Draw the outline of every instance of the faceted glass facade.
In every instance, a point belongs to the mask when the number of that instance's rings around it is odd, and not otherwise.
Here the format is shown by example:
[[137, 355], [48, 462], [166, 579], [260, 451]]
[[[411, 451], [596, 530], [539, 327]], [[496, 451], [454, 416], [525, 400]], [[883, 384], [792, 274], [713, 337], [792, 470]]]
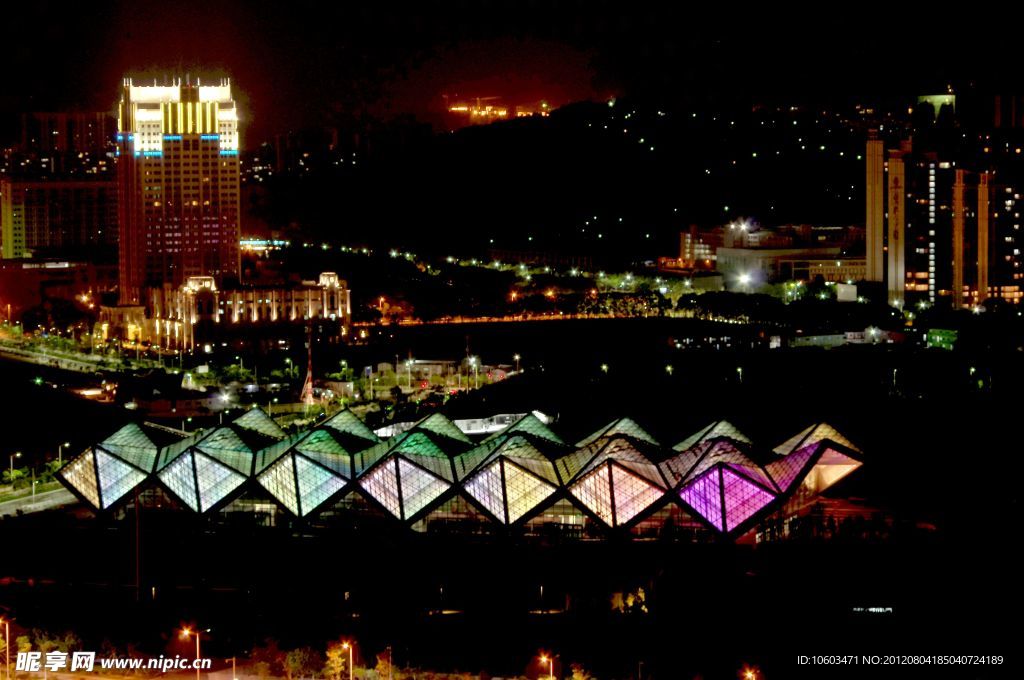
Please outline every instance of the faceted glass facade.
[[536, 533], [549, 526], [584, 537], [598, 536], [601, 530], [622, 530], [630, 535], [659, 536], [658, 522], [672, 522], [671, 533], [739, 536], [798, 495], [802, 502], [829, 488], [862, 466], [862, 453], [828, 424], [813, 425], [769, 452], [759, 452], [745, 435], [724, 420], [712, 423], [670, 449], [663, 447], [635, 421], [623, 417], [570, 446], [533, 413], [476, 443], [447, 418], [436, 412], [383, 441], [350, 411], [342, 411], [309, 430], [289, 436], [263, 412], [254, 408], [231, 423], [188, 435], [146, 425], [129, 424], [70, 460], [58, 474], [62, 482], [95, 511], [106, 511], [129, 501], [140, 486], [156, 484], [183, 507], [201, 514], [222, 509], [251, 491], [295, 518], [331, 516], [353, 509], [428, 531], [437, 523], [476, 533], [490, 533], [479, 523]]

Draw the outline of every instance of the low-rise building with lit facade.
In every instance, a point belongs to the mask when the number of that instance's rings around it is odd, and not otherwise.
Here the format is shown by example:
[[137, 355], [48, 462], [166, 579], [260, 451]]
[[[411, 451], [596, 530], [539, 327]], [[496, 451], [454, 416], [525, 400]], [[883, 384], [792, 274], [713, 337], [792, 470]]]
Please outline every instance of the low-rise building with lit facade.
[[345, 409], [308, 430], [289, 435], [261, 409], [253, 408], [232, 422], [189, 434], [144, 424], [128, 424], [69, 461], [58, 475], [64, 485], [97, 514], [115, 515], [134, 502], [155, 509], [203, 514], [213, 521], [244, 512], [271, 526], [298, 522], [309, 530], [342, 524], [378, 528], [392, 527], [432, 534], [516, 535], [524, 537], [599, 540], [615, 535], [629, 538], [692, 541], [749, 540], [770, 535], [784, 536], [788, 523], [806, 514], [824, 492], [862, 466], [863, 453], [828, 424], [813, 424], [769, 452], [760, 450], [729, 422], [716, 421], [668, 449], [633, 420], [621, 417], [572, 445], [535, 414], [527, 414], [483, 438], [474, 438], [437, 412], [384, 439]]
[[344, 335], [351, 316], [351, 298], [346, 283], [333, 272], [323, 272], [316, 280], [303, 281], [292, 284], [218, 286], [214, 278], [209, 276], [190, 276], [181, 287], [174, 288], [169, 285], [148, 289], [146, 333], [143, 339], [165, 348], [189, 349], [216, 333], [216, 326], [238, 326], [283, 323], [300, 323], [317, 318], [338, 322]]

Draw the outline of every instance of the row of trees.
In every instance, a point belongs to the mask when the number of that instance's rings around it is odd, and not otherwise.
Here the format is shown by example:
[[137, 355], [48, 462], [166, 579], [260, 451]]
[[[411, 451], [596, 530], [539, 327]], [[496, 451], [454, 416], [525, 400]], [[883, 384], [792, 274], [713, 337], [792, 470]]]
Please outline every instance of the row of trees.
[[[38, 651], [44, 653], [55, 651], [68, 653], [82, 650], [82, 641], [77, 635], [70, 631], [56, 634], [40, 629], [34, 629], [11, 640], [11, 653], [20, 652]], [[0, 630], [0, 649], [7, 649], [7, 643]]]
[[[33, 477], [31, 468], [27, 466], [3, 469], [1, 478], [4, 485], [10, 485], [14, 489], [24, 488], [30, 486]], [[61, 467], [62, 463], [55, 460], [44, 462], [42, 469], [35, 469], [35, 481], [41, 484], [48, 483], [54, 481], [54, 476], [58, 469]]]
[[[335, 640], [328, 643], [323, 651], [308, 645], [284, 651], [275, 640], [268, 640], [252, 649], [250, 660], [255, 674], [264, 679], [285, 677], [289, 680], [300, 680], [308, 678], [319, 678], [325, 680], [345, 680], [349, 673], [350, 651], [345, 640]], [[394, 666], [389, 651], [377, 655], [373, 668], [364, 667], [355, 672], [358, 677], [394, 680], [473, 680], [479, 676], [469, 673], [442, 673]], [[69, 653], [83, 650], [82, 640], [71, 631], [56, 634], [40, 629], [33, 629], [11, 641], [12, 655], [18, 652], [38, 651], [44, 653], [55, 651]], [[98, 650], [98, 656], [104, 658], [140, 658], [146, 655], [135, 648], [118, 649], [108, 641], [104, 641]], [[579, 664], [570, 664], [570, 680], [592, 680], [592, 676]], [[0, 649], [6, 648], [6, 642], [0, 634]]]
[[[281, 649], [275, 640], [267, 640], [264, 644], [253, 649], [251, 659], [260, 678], [284, 677], [290, 680], [298, 680], [306, 678], [322, 678], [326, 680], [345, 680], [348, 676], [349, 650], [344, 639], [329, 642], [324, 653], [308, 645], [288, 651]], [[373, 668], [365, 667], [361, 669], [357, 666], [356, 676], [381, 680], [475, 680], [481, 676], [465, 672], [446, 673], [394, 666], [390, 652], [386, 651], [377, 655]], [[592, 676], [579, 663], [570, 665], [571, 680], [592, 680]], [[528, 680], [527, 676], [522, 676], [520, 680]]]

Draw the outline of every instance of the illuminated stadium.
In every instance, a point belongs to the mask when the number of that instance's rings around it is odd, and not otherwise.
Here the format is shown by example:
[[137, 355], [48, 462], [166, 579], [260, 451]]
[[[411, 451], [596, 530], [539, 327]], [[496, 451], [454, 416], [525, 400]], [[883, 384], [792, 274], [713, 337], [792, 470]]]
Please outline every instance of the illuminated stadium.
[[629, 418], [619, 418], [573, 445], [566, 442], [536, 414], [501, 417], [510, 423], [485, 438], [473, 438], [441, 413], [390, 429], [394, 434], [384, 439], [346, 409], [308, 430], [290, 435], [260, 409], [254, 408], [228, 424], [189, 434], [146, 423], [128, 424], [72, 459], [59, 473], [62, 483], [97, 514], [118, 516], [134, 505], [226, 521], [246, 517], [258, 524], [314, 528], [341, 525], [453, 534], [500, 534], [597, 539], [614, 535], [696, 541], [758, 539], [787, 530], [788, 522], [819, 502], [822, 493], [863, 465], [861, 450], [828, 424], [813, 424], [770, 451], [763, 451], [727, 421], [714, 422], [669, 449]]

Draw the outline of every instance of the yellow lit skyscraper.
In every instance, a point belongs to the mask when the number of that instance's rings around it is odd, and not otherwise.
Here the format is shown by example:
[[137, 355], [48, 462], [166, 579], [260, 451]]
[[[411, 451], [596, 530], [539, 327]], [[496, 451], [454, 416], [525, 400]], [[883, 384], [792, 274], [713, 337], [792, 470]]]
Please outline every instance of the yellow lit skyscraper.
[[140, 305], [143, 287], [180, 286], [189, 276], [211, 276], [217, 281], [238, 278], [240, 221], [239, 119], [229, 80], [212, 85], [176, 81], [171, 85], [137, 85], [125, 79], [118, 109], [118, 144], [120, 304]]

